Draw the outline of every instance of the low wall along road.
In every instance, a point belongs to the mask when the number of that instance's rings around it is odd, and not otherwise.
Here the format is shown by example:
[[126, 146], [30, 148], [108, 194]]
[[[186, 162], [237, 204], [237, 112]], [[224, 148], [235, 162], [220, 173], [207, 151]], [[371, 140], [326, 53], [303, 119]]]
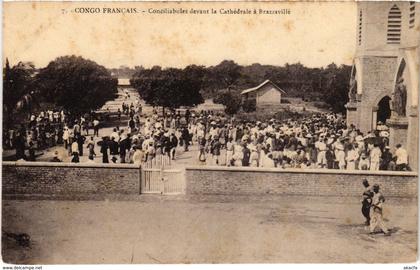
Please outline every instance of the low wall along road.
[[271, 169], [243, 167], [213, 167], [195, 166], [186, 168], [186, 192], [188, 195], [205, 194], [243, 195], [260, 194], [273, 194], [296, 195], [319, 196], [360, 196], [363, 190], [362, 179], [366, 177], [371, 185], [375, 183], [380, 185], [383, 193], [387, 196], [404, 197], [417, 198], [417, 172], [403, 172], [379, 171], [375, 172], [365, 171], [320, 170], [278, 169]]
[[[203, 195], [207, 194], [216, 195], [258, 195], [271, 194], [317, 196], [360, 196], [363, 189], [362, 179], [367, 178], [371, 184], [378, 183], [386, 196], [416, 198], [418, 177], [416, 172], [358, 171], [323, 170], [275, 169], [233, 167], [191, 166], [185, 170], [186, 195]], [[46, 197], [63, 197], [67, 199], [92, 198], [96, 196], [119, 195], [137, 195], [141, 193], [141, 171], [139, 167], [131, 164], [85, 164], [34, 162], [3, 162], [2, 169], [2, 193], [7, 197], [13, 196]]]
[[140, 168], [134, 165], [116, 164], [87, 164], [36, 162], [3, 162], [2, 171], [2, 191], [3, 195], [33, 195], [57, 197], [64, 197], [70, 199], [81, 197], [87, 197], [99, 195], [140, 194]]

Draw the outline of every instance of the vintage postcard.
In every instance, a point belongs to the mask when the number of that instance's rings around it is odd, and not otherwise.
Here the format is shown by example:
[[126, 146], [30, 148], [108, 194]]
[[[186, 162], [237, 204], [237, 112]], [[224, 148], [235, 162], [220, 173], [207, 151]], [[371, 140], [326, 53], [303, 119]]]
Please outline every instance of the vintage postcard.
[[418, 196], [420, 3], [411, 1], [339, 2], [25, 2], [3, 3], [2, 164], [2, 236], [1, 245], [3, 265], [94, 264], [355, 263], [402, 263], [410, 269], [416, 264], [418, 240]]

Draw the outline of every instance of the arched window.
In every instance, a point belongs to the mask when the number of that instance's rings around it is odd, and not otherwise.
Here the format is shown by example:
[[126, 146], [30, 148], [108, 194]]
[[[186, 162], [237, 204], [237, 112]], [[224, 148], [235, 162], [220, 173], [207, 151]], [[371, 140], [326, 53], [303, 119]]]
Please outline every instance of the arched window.
[[409, 6], [410, 11], [409, 12], [409, 28], [413, 28], [415, 24], [415, 1], [410, 1]]
[[360, 10], [359, 17], [359, 21], [358, 36], [358, 45], [361, 45], [362, 41], [362, 10]]
[[401, 39], [401, 25], [402, 17], [400, 9], [395, 4], [390, 10], [388, 16], [387, 40], [388, 45], [389, 44], [399, 44]]

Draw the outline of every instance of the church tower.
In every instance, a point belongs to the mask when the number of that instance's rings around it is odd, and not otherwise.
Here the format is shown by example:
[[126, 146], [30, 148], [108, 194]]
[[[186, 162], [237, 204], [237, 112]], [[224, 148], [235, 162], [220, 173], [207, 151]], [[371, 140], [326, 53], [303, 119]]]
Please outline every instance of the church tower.
[[358, 2], [357, 17], [356, 49], [349, 88], [349, 101], [347, 105], [347, 125], [353, 124], [364, 133], [375, 129], [378, 122], [386, 123], [390, 129], [390, 144], [391, 148], [400, 143], [409, 151], [410, 165], [416, 168], [418, 161], [418, 112], [420, 37], [420, 3], [416, 2]]

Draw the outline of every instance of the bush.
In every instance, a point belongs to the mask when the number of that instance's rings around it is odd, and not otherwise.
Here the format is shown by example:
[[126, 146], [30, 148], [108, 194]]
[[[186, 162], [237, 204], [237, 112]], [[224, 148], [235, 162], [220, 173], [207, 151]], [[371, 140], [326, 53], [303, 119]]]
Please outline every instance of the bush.
[[220, 92], [219, 92], [215, 99], [212, 101], [217, 104], [221, 104], [225, 106], [225, 111], [228, 115], [232, 115], [236, 114], [239, 110], [241, 106], [241, 97], [236, 93], [235, 93], [228, 91], [222, 91]]
[[245, 100], [242, 105], [242, 108], [244, 112], [251, 112], [256, 111], [256, 100]]

